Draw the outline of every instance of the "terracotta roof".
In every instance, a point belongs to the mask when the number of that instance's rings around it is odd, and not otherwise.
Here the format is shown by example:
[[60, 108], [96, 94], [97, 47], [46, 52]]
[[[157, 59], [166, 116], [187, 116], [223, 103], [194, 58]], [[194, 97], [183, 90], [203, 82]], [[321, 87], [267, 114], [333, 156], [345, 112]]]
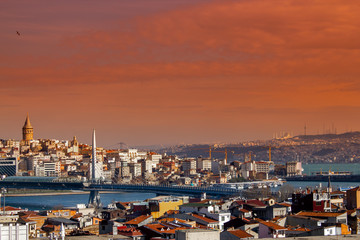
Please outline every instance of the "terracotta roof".
[[203, 221], [210, 223], [217, 223], [218, 221], [216, 220], [201, 216], [201, 215], [196, 214], [192, 214], [192, 216]]
[[133, 236], [131, 237], [138, 236], [143, 236], [143, 235], [140, 230], [139, 230], [135, 228], [123, 228], [119, 229], [118, 227], [118, 234], [126, 236]]
[[353, 210], [347, 210], [347, 214], [350, 215], [356, 212], [356, 209], [351, 209]]
[[246, 213], [251, 212], [249, 210], [245, 209], [239, 209], [239, 211]]
[[125, 224], [132, 225], [136, 225], [142, 222], [151, 217], [151, 215], [142, 215], [138, 217], [129, 221], [124, 223]]
[[242, 205], [246, 203], [244, 200], [239, 200], [235, 201], [238, 205]]
[[170, 234], [175, 234], [176, 229], [177, 230], [185, 229], [187, 228], [170, 228], [170, 227], [163, 224], [160, 224], [157, 223], [153, 224], [149, 224], [145, 225], [145, 227], [151, 230], [160, 234], [165, 234], [163, 233]]
[[302, 216], [313, 217], [337, 217], [344, 214], [342, 211], [342, 213], [334, 212], [302, 212], [304, 211], [300, 212], [296, 215]]
[[262, 202], [258, 200], [247, 200], [245, 204], [256, 207], [266, 207], [267, 205]]
[[360, 186], [356, 187], [352, 189], [347, 190], [349, 191], [360, 191]]
[[182, 223], [187, 223], [187, 221], [182, 219], [174, 218], [164, 218], [157, 220], [160, 222], [167, 222], [165, 223], [170, 222], [176, 222], [174, 221]]
[[305, 232], [312, 231], [310, 229], [302, 227], [288, 226], [288, 230], [293, 231], [298, 231]]
[[178, 210], [168, 210], [167, 213], [168, 215], [177, 214], [181, 212]]
[[[22, 209], [21, 208], [17, 208], [9, 206], [5, 206], [5, 211], [21, 211]], [[3, 211], [4, 207], [1, 207], [0, 210]]]
[[342, 191], [333, 191], [329, 194], [346, 194], [346, 192]]
[[276, 204], [281, 205], [287, 207], [291, 207], [291, 204], [287, 203], [278, 203]]
[[230, 233], [235, 236], [239, 238], [250, 238], [255, 237], [250, 234], [242, 230], [238, 229], [237, 230], [233, 230], [227, 231]]
[[261, 221], [260, 223], [272, 229], [277, 230], [285, 230], [288, 228], [286, 228], [274, 223], [265, 221]]

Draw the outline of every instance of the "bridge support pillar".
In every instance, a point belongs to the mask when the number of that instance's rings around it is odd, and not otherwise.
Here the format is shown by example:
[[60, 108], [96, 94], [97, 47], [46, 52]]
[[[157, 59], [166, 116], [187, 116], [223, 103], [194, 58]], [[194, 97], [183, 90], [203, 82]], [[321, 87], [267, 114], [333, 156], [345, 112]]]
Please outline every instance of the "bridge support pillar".
[[98, 190], [91, 190], [89, 195], [88, 206], [95, 207], [99, 207], [101, 206], [100, 195]]

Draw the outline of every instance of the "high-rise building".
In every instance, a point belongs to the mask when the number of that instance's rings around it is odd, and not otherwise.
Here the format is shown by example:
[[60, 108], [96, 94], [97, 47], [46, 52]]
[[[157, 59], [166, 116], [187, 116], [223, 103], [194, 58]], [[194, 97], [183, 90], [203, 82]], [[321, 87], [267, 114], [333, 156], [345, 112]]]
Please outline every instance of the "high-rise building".
[[23, 136], [23, 140], [27, 146], [32, 139], [33, 141], [33, 128], [31, 124], [29, 119], [29, 115], [27, 115], [25, 123], [22, 129]]

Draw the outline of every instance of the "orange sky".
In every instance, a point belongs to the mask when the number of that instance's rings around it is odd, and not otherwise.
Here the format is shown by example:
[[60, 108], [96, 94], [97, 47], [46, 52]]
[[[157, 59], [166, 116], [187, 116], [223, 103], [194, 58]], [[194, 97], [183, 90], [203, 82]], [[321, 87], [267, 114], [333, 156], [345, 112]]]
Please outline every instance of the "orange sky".
[[275, 132], [287, 131], [302, 135], [305, 122], [309, 133], [316, 134], [335, 126], [338, 132], [360, 129], [360, 5], [358, 0], [307, 0], [301, 1], [265, 0], [219, 1], [191, 0], [159, 0], [107, 1], [106, 5], [102, 1], [88, 0], [85, 7], [83, 1], [15, 1], [0, 2], [0, 97], [0, 138], [20, 139], [22, 126], [28, 111], [35, 131], [35, 138], [71, 139], [75, 134], [81, 142], [90, 143], [91, 129], [96, 127], [99, 145], [106, 147], [123, 141], [130, 146], [160, 144], [221, 142], [235, 142], [254, 139], [270, 139]]

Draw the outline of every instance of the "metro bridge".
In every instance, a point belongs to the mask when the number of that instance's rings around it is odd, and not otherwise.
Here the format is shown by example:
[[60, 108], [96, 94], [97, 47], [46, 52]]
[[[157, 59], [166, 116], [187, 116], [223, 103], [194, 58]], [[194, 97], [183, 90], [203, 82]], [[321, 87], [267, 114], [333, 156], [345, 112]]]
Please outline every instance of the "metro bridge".
[[[212, 187], [203, 187], [181, 186], [161, 185], [139, 184], [138, 185], [132, 184], [116, 184], [96, 182], [96, 183], [78, 181], [56, 178], [58, 177], [8, 177], [0, 181], [0, 187], [19, 189], [36, 189], [59, 190], [74, 190], [89, 191], [91, 195], [92, 192], [105, 191], [114, 191], [137, 192], [150, 192], [160, 194], [186, 195], [199, 196], [204, 192], [208, 195], [217, 197], [236, 196], [241, 195], [241, 190], [228, 188]], [[91, 201], [92, 196], [90, 196], [89, 202]]]

